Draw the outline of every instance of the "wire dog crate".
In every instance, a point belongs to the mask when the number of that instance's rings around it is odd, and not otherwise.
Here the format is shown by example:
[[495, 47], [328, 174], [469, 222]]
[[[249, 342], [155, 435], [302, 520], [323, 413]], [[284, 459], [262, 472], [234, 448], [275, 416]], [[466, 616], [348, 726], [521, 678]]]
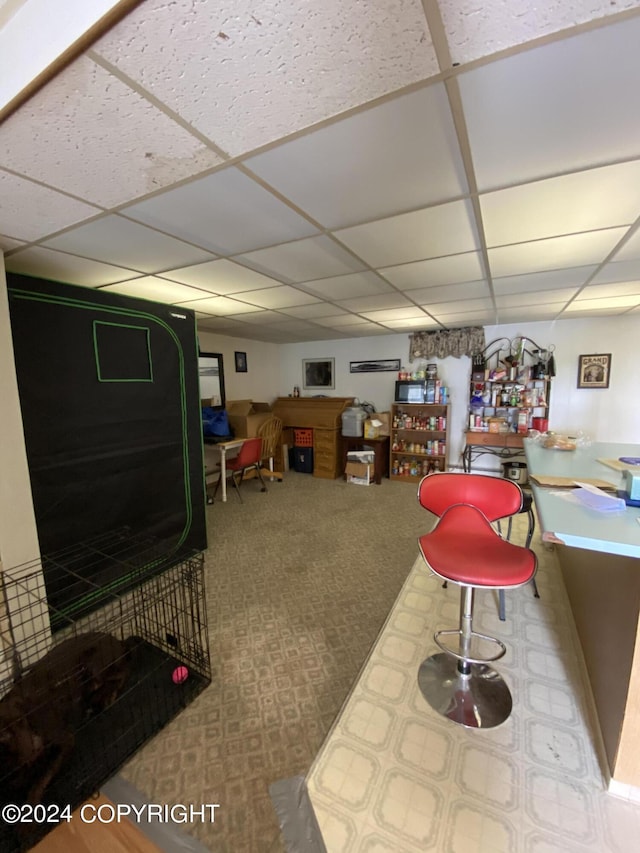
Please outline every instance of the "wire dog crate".
[[[0, 614], [0, 802], [76, 808], [120, 768], [124, 762], [184, 708], [212, 681], [205, 603], [203, 554], [195, 553], [172, 567], [148, 540], [134, 540], [126, 529], [4, 572]], [[34, 823], [28, 836], [5, 824], [0, 824], [0, 853], [26, 849], [55, 825]], [[101, 570], [108, 566], [109, 584], [100, 586]]]

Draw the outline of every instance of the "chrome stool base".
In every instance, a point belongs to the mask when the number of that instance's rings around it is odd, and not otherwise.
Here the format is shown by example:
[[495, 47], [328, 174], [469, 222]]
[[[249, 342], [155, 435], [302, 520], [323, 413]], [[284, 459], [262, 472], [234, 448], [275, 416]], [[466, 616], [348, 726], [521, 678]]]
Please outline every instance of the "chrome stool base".
[[[436, 712], [454, 722], [469, 728], [490, 728], [500, 725], [509, 717], [512, 709], [512, 698], [508, 687], [497, 671], [484, 664], [470, 663], [465, 666], [447, 653], [436, 653], [423, 661], [419, 669], [418, 678], [419, 689], [429, 704]], [[460, 671], [459, 666], [469, 671], [466, 675]]]

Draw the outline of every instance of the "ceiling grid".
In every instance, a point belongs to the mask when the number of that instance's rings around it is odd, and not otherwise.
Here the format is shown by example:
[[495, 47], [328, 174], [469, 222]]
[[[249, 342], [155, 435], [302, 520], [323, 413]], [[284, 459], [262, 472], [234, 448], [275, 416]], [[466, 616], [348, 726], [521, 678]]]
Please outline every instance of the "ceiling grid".
[[202, 328], [252, 340], [295, 342], [566, 317], [622, 315], [640, 309], [640, 0], [586, 0], [529, 2], [520, 0], [376, 0], [347, 4], [334, 0], [316, 4], [303, 0], [143, 0], [58, 72], [0, 124], [0, 243], [8, 270], [194, 308]]

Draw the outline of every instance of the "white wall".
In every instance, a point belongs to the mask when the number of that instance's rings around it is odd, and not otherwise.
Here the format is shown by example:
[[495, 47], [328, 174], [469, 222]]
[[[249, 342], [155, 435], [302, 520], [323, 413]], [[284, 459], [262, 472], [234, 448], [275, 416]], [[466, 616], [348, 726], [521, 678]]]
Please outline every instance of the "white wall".
[[[640, 361], [638, 354], [640, 339], [640, 315], [628, 315], [621, 317], [567, 320], [485, 327], [486, 341], [502, 336], [510, 338], [521, 335], [532, 338], [545, 349], [550, 343], [555, 345], [556, 376], [552, 385], [549, 428], [557, 432], [575, 433], [576, 429], [583, 429], [594, 441], [607, 441], [640, 443]], [[578, 355], [590, 353], [612, 353], [610, 384], [608, 389], [577, 389]]]
[[[302, 360], [308, 358], [335, 357], [335, 389], [326, 392], [334, 396], [353, 396], [364, 402], [372, 403], [378, 411], [388, 411], [394, 399], [396, 373], [350, 373], [350, 361], [378, 359], [400, 359], [402, 366], [414, 370], [422, 360], [411, 363], [409, 359], [409, 335], [404, 333], [395, 335], [281, 345], [280, 349], [281, 395], [291, 394], [295, 384], [300, 387], [302, 396], [312, 396], [318, 392], [303, 391], [302, 386]], [[468, 398], [471, 360], [467, 357], [459, 358], [449, 357], [443, 360], [433, 358], [427, 361], [438, 364], [438, 375], [444, 385], [448, 387], [451, 406], [449, 427], [450, 431], [449, 461], [453, 466], [461, 463], [460, 456], [463, 446], [463, 434], [468, 417]]]
[[13, 346], [10, 323], [3, 254], [0, 250], [0, 398], [2, 402], [2, 441], [0, 445], [0, 560], [6, 570], [36, 559], [40, 556], [31, 491], [14, 359]]
[[[198, 338], [201, 351], [222, 353], [224, 366], [225, 392], [227, 400], [249, 399], [271, 403], [280, 393], [280, 345], [229, 337], [198, 329]], [[247, 356], [247, 373], [235, 373], [235, 351], [245, 352]]]
[[0, 21], [0, 107], [4, 107], [63, 54], [114, 7], [119, 5], [120, 0], [22, 0], [18, 3], [7, 4]]

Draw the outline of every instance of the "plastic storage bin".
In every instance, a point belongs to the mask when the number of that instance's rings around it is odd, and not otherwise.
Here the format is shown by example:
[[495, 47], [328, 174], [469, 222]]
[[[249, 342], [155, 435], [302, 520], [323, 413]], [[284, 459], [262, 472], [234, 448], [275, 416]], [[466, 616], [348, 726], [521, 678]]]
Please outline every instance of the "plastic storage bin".
[[304, 429], [294, 428], [294, 447], [313, 447], [313, 429]]
[[294, 468], [296, 472], [307, 473], [313, 474], [313, 449], [308, 447], [294, 447]]
[[351, 407], [344, 410], [342, 414], [342, 435], [349, 437], [363, 437], [363, 428], [364, 422], [367, 418], [367, 414], [365, 410], [359, 407]]

